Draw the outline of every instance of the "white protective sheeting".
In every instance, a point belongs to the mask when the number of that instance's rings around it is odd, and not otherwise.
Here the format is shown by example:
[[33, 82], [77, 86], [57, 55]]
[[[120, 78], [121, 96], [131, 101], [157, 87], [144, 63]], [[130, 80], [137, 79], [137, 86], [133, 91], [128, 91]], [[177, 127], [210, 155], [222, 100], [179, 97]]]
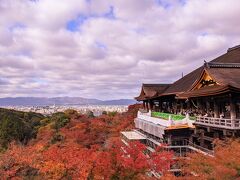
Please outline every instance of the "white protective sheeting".
[[166, 127], [161, 126], [150, 122], [149, 121], [145, 121], [138, 118], [135, 118], [135, 127], [144, 131], [150, 134], [160, 138], [163, 138], [164, 130]]

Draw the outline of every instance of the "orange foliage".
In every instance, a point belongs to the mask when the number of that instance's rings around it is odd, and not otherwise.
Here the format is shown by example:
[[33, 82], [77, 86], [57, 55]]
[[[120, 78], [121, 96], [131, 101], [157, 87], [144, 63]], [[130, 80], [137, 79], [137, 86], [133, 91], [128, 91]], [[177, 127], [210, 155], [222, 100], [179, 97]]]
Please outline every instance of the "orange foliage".
[[146, 150], [146, 146], [139, 142], [131, 142], [130, 141], [129, 146], [124, 147], [124, 148], [120, 155], [119, 160], [122, 164], [124, 168], [130, 170], [128, 171], [136, 172], [134, 171], [144, 172], [148, 169], [150, 168], [147, 157], [144, 153]]
[[94, 156], [94, 152], [85, 148], [83, 148], [79, 147], [76, 143], [66, 143], [68, 144], [60, 145], [54, 145], [50, 147], [45, 151], [42, 154], [43, 158], [43, 162], [44, 162], [40, 168], [40, 171], [50, 178], [52, 178], [56, 179], [61, 178], [65, 176], [67, 176], [78, 179], [86, 179], [91, 169], [92, 163]]
[[[26, 178], [33, 179], [36, 177], [44, 179], [93, 179], [108, 179], [112, 178], [131, 179], [149, 179], [145, 173], [151, 169], [164, 171], [170, 166], [168, 162], [172, 156], [160, 151], [156, 153], [148, 155], [144, 154], [146, 147], [140, 143], [130, 143], [128, 147], [123, 147], [123, 145], [119, 140], [120, 131], [133, 128], [133, 120], [140, 105], [132, 105], [127, 113], [119, 114], [112, 116], [104, 115], [94, 118], [89, 118], [78, 114], [74, 111], [67, 111], [68, 115], [72, 118], [68, 124], [57, 132], [53, 130], [49, 124], [40, 128], [36, 139], [32, 140], [28, 145], [24, 146], [16, 144], [12, 144], [6, 152], [0, 155], [0, 170], [1, 178], [6, 179], [10, 178], [17, 179], [22, 179]], [[54, 141], [51, 140], [55, 137]]]
[[183, 164], [183, 173], [184, 171], [186, 177], [190, 179], [222, 179], [231, 180], [240, 179], [240, 141], [238, 140], [231, 140], [224, 142], [218, 141], [216, 144], [215, 153], [214, 157], [204, 155], [199, 153], [195, 153], [189, 154], [189, 158], [184, 161]]
[[170, 168], [172, 164], [173, 165], [175, 163], [173, 159], [173, 154], [172, 152], [168, 152], [163, 150], [163, 146], [159, 146], [156, 150], [157, 151], [152, 153], [150, 158], [151, 162], [151, 164], [153, 168], [156, 172], [161, 172], [162, 174], [167, 173], [167, 172]]

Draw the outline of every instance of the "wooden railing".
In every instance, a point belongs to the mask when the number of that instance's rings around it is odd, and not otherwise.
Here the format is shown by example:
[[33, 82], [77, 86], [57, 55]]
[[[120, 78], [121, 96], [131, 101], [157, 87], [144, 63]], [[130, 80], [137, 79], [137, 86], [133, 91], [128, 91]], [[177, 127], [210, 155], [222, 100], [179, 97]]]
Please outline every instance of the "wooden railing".
[[240, 119], [232, 119], [220, 118], [206, 117], [202, 116], [198, 116], [195, 122], [195, 124], [200, 124], [208, 126], [224, 128], [229, 129], [240, 129]]

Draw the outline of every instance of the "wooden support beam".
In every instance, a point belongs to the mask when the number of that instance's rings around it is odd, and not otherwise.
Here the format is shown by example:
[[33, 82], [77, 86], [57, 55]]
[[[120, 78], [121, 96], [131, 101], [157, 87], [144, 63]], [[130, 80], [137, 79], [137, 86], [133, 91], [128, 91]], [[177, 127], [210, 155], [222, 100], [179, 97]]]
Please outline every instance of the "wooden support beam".
[[200, 99], [197, 99], [197, 101], [198, 113], [203, 114], [204, 112], [203, 111], [203, 107], [201, 102]]
[[223, 131], [223, 135], [226, 136], [227, 134], [227, 130], [224, 129]]
[[208, 101], [206, 101], [206, 110], [209, 115], [210, 112], [210, 102]]
[[191, 108], [191, 104], [189, 100], [187, 102], [187, 110], [189, 110]]
[[235, 120], [236, 118], [236, 105], [234, 99], [232, 95], [230, 95], [230, 116], [232, 120]]
[[207, 132], [211, 132], [211, 127], [207, 127]]
[[150, 99], [149, 105], [151, 106], [149, 108], [152, 112], [153, 108], [153, 103]]
[[159, 111], [162, 112], [162, 103], [160, 99], [159, 102]]
[[170, 134], [167, 140], [169, 145], [173, 144], [172, 143], [172, 139]]
[[180, 108], [180, 113], [183, 114], [183, 101], [180, 102], [181, 110]]
[[214, 132], [214, 136], [213, 134], [214, 138], [219, 138], [219, 133], [218, 132]]
[[215, 98], [214, 100], [214, 118], [219, 118], [220, 117], [219, 112], [219, 107], [217, 102]]

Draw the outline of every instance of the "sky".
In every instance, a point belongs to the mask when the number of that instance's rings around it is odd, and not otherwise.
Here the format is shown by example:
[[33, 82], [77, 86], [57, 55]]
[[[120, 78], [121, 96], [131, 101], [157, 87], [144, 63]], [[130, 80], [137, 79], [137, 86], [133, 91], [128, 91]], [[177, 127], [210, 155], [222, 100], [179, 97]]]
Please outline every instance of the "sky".
[[135, 97], [140, 93], [141, 83], [172, 83], [186, 74], [203, 64], [204, 60], [209, 61], [226, 52], [228, 48], [240, 44], [240, 0], [234, 0], [100, 0], [0, 0], [0, 97], [45, 97], [74, 96], [103, 99], [103, 100]]

